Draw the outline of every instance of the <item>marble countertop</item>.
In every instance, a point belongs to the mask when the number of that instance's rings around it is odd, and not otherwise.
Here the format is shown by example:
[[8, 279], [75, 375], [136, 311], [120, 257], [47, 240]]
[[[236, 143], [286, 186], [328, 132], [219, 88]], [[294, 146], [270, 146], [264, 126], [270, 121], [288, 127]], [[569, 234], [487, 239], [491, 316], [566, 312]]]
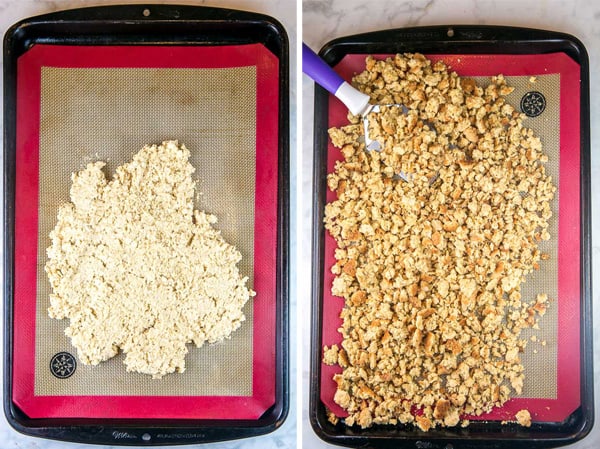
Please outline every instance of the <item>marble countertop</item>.
[[[592, 1], [532, 0], [432, 0], [426, 1], [404, 0], [304, 0], [302, 9], [303, 41], [317, 51], [327, 42], [335, 38], [354, 34], [386, 29], [414, 26], [472, 24], [507, 25], [546, 29], [564, 32], [577, 36], [587, 48], [590, 60], [592, 151], [592, 191], [597, 192], [600, 187], [600, 156], [597, 150], [598, 136], [595, 132], [600, 115], [600, 58], [600, 3]], [[302, 84], [302, 117], [301, 154], [302, 166], [301, 189], [302, 195], [298, 241], [309, 242], [311, 229], [312, 152], [313, 94], [313, 82], [303, 75]], [[302, 431], [303, 447], [313, 449], [335, 447], [320, 440], [311, 429], [308, 419], [308, 389], [310, 340], [306, 337], [301, 340], [302, 392]], [[593, 247], [593, 265], [598, 266], [600, 225], [600, 195], [592, 195]], [[571, 446], [578, 449], [600, 447], [600, 420], [597, 416], [596, 424], [587, 438]], [[309, 336], [310, 310], [307, 300], [299, 309], [300, 335]], [[600, 358], [596, 349], [594, 364], [595, 368], [595, 410], [599, 411]], [[299, 285], [309, 285], [311, 272], [309, 263], [299, 264]], [[594, 302], [598, 298], [600, 271], [596, 269], [593, 276]], [[300, 247], [300, 260], [310, 261], [310, 245], [305, 244]], [[594, 342], [597, 349], [600, 345], [600, 327], [596, 326], [594, 333]], [[600, 307], [595, 303], [594, 322], [600, 323]], [[304, 297], [309, 293], [306, 287]]]
[[[120, 0], [115, 1], [61, 0], [56, 1], [40, 0], [0, 0], [0, 32], [2, 36], [11, 25], [22, 19], [32, 16], [71, 8], [112, 4], [159, 3], [171, 3], [222, 7], [263, 13], [274, 17], [281, 22], [287, 31], [290, 42], [290, 87], [291, 159], [291, 195], [292, 211], [296, 210], [296, 139], [296, 65], [295, 49], [296, 45], [296, 8], [294, 0], [219, 0], [191, 1], [183, 0], [175, 2], [159, 1]], [[287, 419], [282, 426], [274, 432], [264, 436], [226, 442], [202, 445], [176, 446], [170, 447], [204, 447], [214, 449], [279, 449], [296, 447], [297, 434], [296, 429], [297, 416], [296, 409], [296, 356], [295, 336], [296, 332], [296, 300], [295, 291], [296, 279], [292, 270], [290, 290], [290, 333], [293, 342], [290, 352], [290, 407]], [[25, 436], [12, 429], [6, 420], [4, 413], [0, 412], [0, 448], [5, 449], [73, 449], [85, 447], [109, 448], [117, 446], [96, 446], [59, 442]], [[296, 257], [296, 240], [293, 240], [290, 249], [292, 260]], [[0, 335], [3, 335], [2, 326], [0, 319]], [[2, 89], [0, 89], [0, 103], [2, 103]], [[0, 121], [0, 135], [2, 125]], [[294, 213], [291, 220], [295, 220]]]

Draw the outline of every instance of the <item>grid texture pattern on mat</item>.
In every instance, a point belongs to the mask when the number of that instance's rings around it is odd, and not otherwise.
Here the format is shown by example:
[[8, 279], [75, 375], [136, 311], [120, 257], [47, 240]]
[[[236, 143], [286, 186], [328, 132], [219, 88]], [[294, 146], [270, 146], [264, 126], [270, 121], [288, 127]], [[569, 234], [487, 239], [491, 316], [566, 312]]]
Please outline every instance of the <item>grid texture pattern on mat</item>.
[[[558, 305], [556, 299], [558, 295], [558, 227], [560, 140], [560, 74], [538, 76], [532, 83], [529, 76], [506, 76], [507, 83], [516, 89], [507, 96], [507, 101], [521, 113], [520, 103], [524, 95], [530, 92], [540, 92], [544, 95], [546, 102], [545, 110], [537, 117], [527, 117], [524, 121], [524, 126], [532, 129], [542, 142], [543, 150], [548, 156], [548, 161], [545, 165], [546, 171], [551, 177], [557, 190], [551, 205], [553, 215], [549, 220], [550, 240], [540, 242], [540, 250], [550, 255], [549, 260], [540, 261], [540, 269], [534, 271], [526, 277], [526, 281], [522, 286], [522, 299], [527, 302], [535, 301], [537, 293], [547, 293], [549, 300], [547, 312], [544, 316], [539, 318], [539, 329], [524, 329], [521, 336], [528, 340], [525, 352], [520, 356], [525, 369], [524, 387], [521, 397], [555, 399], [557, 392], [557, 345], [558, 323]], [[481, 86], [489, 84], [489, 78], [475, 78]], [[536, 342], [529, 340], [532, 335], [536, 336]], [[545, 347], [540, 343], [546, 341]]]
[[175, 139], [185, 144], [191, 153], [190, 163], [196, 168], [197, 194], [195, 207], [216, 215], [223, 237], [241, 251], [243, 258], [239, 265], [242, 275], [253, 278], [256, 113], [256, 68], [252, 66], [220, 69], [90, 69], [46, 67], [42, 68], [40, 144], [35, 387], [35, 395], [248, 396], [252, 394], [252, 299], [243, 308], [247, 319], [229, 340], [199, 348], [189, 344], [185, 373], [168, 375], [159, 380], [146, 375], [126, 372], [123, 353], [97, 366], [78, 365], [75, 374], [67, 379], [59, 379], [50, 374], [49, 363], [54, 354], [65, 350], [75, 355], [76, 351], [64, 333], [69, 321], [50, 319], [47, 314], [51, 289], [44, 268], [50, 232], [55, 225], [59, 205], [69, 200], [71, 173], [83, 169], [88, 162], [99, 160], [106, 161], [105, 172], [110, 179], [117, 166], [126, 162], [145, 145]]

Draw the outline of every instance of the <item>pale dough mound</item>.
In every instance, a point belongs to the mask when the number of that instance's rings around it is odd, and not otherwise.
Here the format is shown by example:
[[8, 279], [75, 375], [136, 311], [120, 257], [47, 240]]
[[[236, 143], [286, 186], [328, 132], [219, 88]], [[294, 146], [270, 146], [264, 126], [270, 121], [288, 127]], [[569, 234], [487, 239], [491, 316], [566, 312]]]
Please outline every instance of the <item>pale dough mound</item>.
[[104, 162], [89, 163], [85, 169], [72, 175], [71, 202], [60, 206], [57, 225], [50, 234], [52, 245], [47, 249], [48, 259], [45, 268], [54, 293], [50, 295], [49, 317], [58, 319], [69, 318], [70, 324], [65, 331], [77, 349], [81, 363], [95, 365], [116, 355], [121, 350], [126, 354], [125, 363], [128, 371], [143, 373], [159, 378], [166, 374], [185, 371], [186, 344], [192, 342], [199, 347], [206, 341], [212, 343], [228, 337], [244, 322], [243, 306], [254, 293], [246, 286], [247, 278], [241, 276], [236, 265], [241, 259], [240, 251], [225, 241], [213, 226], [217, 218], [193, 208], [195, 183], [192, 179], [193, 167], [188, 161], [190, 154], [184, 145], [179, 146], [177, 141], [167, 141], [160, 145], [145, 146], [130, 162], [118, 167], [113, 179], [108, 181], [102, 171]]

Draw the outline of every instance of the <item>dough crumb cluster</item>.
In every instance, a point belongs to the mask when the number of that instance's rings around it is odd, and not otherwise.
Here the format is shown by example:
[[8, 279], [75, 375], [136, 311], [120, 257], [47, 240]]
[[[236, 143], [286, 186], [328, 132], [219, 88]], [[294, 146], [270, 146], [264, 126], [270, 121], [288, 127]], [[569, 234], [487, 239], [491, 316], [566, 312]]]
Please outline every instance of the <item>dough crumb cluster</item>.
[[[338, 198], [325, 206], [325, 226], [336, 242], [332, 294], [344, 298], [341, 346], [324, 346], [323, 363], [340, 365], [342, 372], [333, 377], [338, 386], [333, 400], [349, 413], [343, 422], [365, 428], [378, 424], [412, 423], [425, 431], [438, 426], [469, 425], [466, 416], [487, 413], [523, 391], [524, 371], [521, 357], [527, 342], [520, 334], [525, 327], [535, 327], [551, 301], [542, 292], [535, 298], [522, 298], [521, 283], [550, 256], [541, 252], [537, 244], [550, 238], [548, 228], [556, 189], [543, 164], [548, 160], [539, 138], [522, 124], [524, 117], [504, 99], [512, 91], [502, 75], [493, 77], [485, 88], [448, 70], [443, 61], [433, 63], [421, 54], [399, 54], [381, 61], [367, 56], [365, 71], [354, 77], [354, 86], [371, 96], [372, 104], [390, 105], [369, 116], [369, 138], [379, 141], [382, 151], [365, 151], [362, 117], [349, 115], [350, 125], [329, 129], [330, 139], [343, 156], [326, 181]], [[519, 412], [518, 421], [526, 426], [525, 412]]]
[[117, 168], [110, 182], [103, 173], [104, 162], [89, 163], [84, 170], [72, 175], [71, 202], [60, 205], [56, 227], [50, 233], [51, 245], [47, 250], [48, 260], [45, 267], [53, 292], [50, 296], [49, 317], [57, 319], [70, 318], [70, 324], [65, 331], [76, 348], [81, 363], [94, 366], [124, 351], [127, 370], [160, 378], [166, 374], [185, 371], [186, 343], [193, 343], [198, 347], [228, 338], [244, 321], [243, 306], [255, 293], [246, 286], [248, 279], [240, 275], [237, 266], [242, 257], [237, 249], [226, 242], [215, 227], [216, 217], [194, 208], [195, 183], [191, 177], [195, 170], [189, 162], [190, 151], [176, 141], [167, 141], [160, 145], [146, 146], [127, 163]]
[[525, 427], [530, 427], [531, 425], [531, 416], [529, 411], [525, 409], [523, 409], [516, 413], [515, 417], [516, 417], [517, 422], [521, 425]]

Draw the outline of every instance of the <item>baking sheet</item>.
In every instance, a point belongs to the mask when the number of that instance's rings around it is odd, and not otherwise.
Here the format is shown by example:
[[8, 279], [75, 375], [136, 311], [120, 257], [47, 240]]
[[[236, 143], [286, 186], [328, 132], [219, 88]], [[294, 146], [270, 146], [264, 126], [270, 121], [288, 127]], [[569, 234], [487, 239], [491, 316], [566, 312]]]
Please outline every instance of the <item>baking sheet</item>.
[[[31, 417], [112, 417], [235, 419], [256, 419], [275, 402], [275, 302], [277, 230], [278, 59], [261, 44], [212, 47], [91, 47], [38, 45], [19, 59], [17, 162], [15, 232], [16, 253], [25, 255], [15, 261], [15, 347], [30, 348], [30, 352], [15, 351], [13, 395], [16, 403]], [[50, 361], [59, 353], [76, 354], [63, 332], [69, 322], [47, 318], [49, 287], [44, 270], [49, 231], [54, 227], [59, 203], [68, 200], [71, 173], [96, 160], [108, 160], [107, 175], [147, 144], [176, 138], [190, 149], [199, 193], [195, 206], [217, 215], [224, 238], [242, 251], [241, 273], [248, 276], [258, 295], [245, 306], [246, 320], [230, 340], [196, 349], [190, 344], [185, 373], [168, 375], [159, 380], [126, 371], [120, 355], [93, 368], [79, 363], [71, 376], [53, 375]]]
[[[550, 260], [540, 262], [540, 270], [528, 276], [523, 288], [523, 299], [528, 302], [534, 300], [537, 293], [547, 293], [551, 300], [547, 313], [539, 320], [540, 330], [524, 330], [521, 336], [528, 339], [535, 334], [539, 341], [529, 341], [525, 353], [521, 356], [525, 369], [525, 381], [523, 394], [488, 414], [469, 419], [513, 419], [514, 413], [522, 408], [529, 408], [535, 421], [559, 421], [567, 417], [579, 404], [579, 292], [578, 288], [579, 265], [574, 266], [572, 260], [579, 260], [578, 222], [579, 206], [573, 193], [578, 196], [579, 184], [578, 176], [572, 177], [578, 167], [579, 94], [578, 90], [579, 66], [562, 53], [549, 55], [426, 55], [434, 61], [442, 59], [461, 76], [475, 77], [479, 84], [487, 84], [487, 77], [501, 73], [506, 75], [508, 84], [516, 88], [506, 100], [521, 111], [521, 102], [527, 94], [540, 93], [545, 97], [545, 110], [536, 117], [528, 117], [524, 122], [525, 126], [530, 127], [540, 136], [549, 159], [546, 168], [558, 189], [552, 205], [554, 215], [550, 221], [551, 240], [540, 245], [541, 250], [550, 253]], [[325, 241], [325, 273], [323, 291], [323, 346], [341, 342], [341, 336], [337, 331], [343, 321], [338, 316], [344, 304], [343, 299], [330, 295], [333, 276], [329, 270], [334, 260], [335, 240], [326, 232]], [[332, 401], [336, 386], [331, 377], [342, 368], [321, 364], [321, 399], [338, 417], [346, 416], [346, 412]], [[347, 55], [335, 69], [347, 80], [364, 69], [364, 55]], [[345, 125], [347, 111], [336, 98], [330, 97], [329, 126]], [[328, 172], [332, 172], [335, 161], [342, 156], [329, 142]], [[327, 202], [335, 199], [335, 192], [327, 192]], [[560, 263], [561, 259], [570, 261], [569, 266]], [[536, 75], [536, 80], [530, 80], [531, 75]], [[539, 343], [546, 340], [546, 347]]]

